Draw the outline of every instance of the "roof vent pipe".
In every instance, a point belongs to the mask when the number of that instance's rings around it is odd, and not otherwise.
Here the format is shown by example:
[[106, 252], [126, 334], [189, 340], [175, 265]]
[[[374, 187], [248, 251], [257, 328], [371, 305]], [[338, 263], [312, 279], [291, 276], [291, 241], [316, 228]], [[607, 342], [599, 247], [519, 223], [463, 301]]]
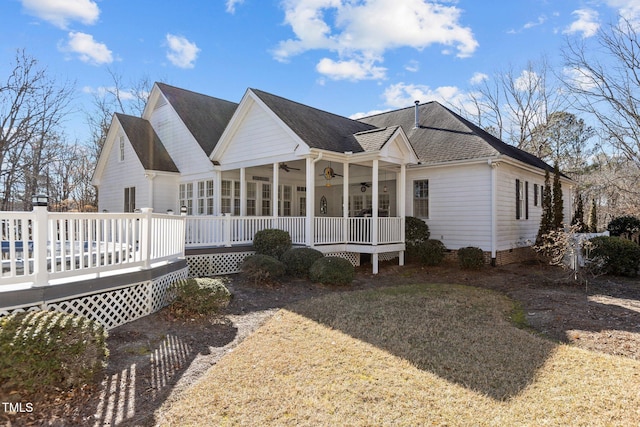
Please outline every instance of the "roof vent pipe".
[[415, 122], [414, 129], [416, 129], [420, 127], [419, 122], [419, 114], [418, 107], [420, 102], [421, 101], [418, 100], [414, 101], [415, 105]]

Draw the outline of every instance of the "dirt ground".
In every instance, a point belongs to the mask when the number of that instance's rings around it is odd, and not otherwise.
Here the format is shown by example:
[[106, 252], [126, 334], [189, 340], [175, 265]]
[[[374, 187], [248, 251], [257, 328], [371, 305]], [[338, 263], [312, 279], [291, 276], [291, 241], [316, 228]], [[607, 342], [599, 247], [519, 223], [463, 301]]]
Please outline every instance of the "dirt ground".
[[[224, 355], [230, 352], [280, 308], [292, 302], [326, 293], [421, 282], [464, 284], [489, 288], [506, 294], [519, 304], [531, 329], [555, 341], [566, 342], [587, 349], [640, 360], [640, 280], [607, 277], [591, 278], [587, 286], [574, 284], [569, 273], [557, 268], [536, 264], [517, 264], [474, 271], [460, 270], [457, 266], [421, 267], [411, 265], [400, 267], [390, 262], [382, 264], [379, 275], [372, 275], [370, 265], [360, 266], [354, 285], [343, 288], [327, 287], [301, 280], [284, 281], [271, 287], [260, 287], [246, 282], [239, 276], [231, 276], [228, 285], [234, 296], [224, 315], [216, 318], [179, 321], [174, 319], [164, 310], [112, 330], [108, 340], [110, 355], [102, 384], [67, 393], [62, 391], [54, 396], [29, 396], [34, 412], [11, 414], [0, 412], [0, 421], [8, 425], [38, 425], [59, 426], [82, 425], [155, 426], [155, 411], [163, 405], [167, 405]], [[24, 402], [27, 396], [0, 396], [1, 401]]]

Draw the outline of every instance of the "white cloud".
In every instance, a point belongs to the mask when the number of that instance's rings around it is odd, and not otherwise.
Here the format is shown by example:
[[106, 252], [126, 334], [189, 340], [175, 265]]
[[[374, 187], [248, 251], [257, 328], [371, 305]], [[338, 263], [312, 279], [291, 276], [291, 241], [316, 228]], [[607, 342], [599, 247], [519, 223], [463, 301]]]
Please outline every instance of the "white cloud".
[[108, 95], [117, 93], [120, 100], [126, 101], [130, 101], [136, 99], [136, 95], [134, 92], [121, 89], [114, 86], [109, 87], [105, 86], [101, 86], [96, 88], [93, 88], [89, 86], [82, 87], [82, 92], [88, 94], [96, 95], [100, 98], [103, 98]]
[[77, 55], [81, 61], [95, 65], [108, 64], [113, 62], [114, 58], [111, 50], [103, 43], [95, 41], [92, 35], [80, 32], [70, 32], [68, 35], [68, 42], [59, 49], [64, 52], [68, 52]]
[[410, 60], [405, 66], [405, 70], [409, 71], [410, 72], [418, 72], [420, 68], [420, 66], [419, 62], [415, 60]]
[[547, 21], [547, 17], [544, 15], [540, 15], [536, 21], [531, 21], [526, 23], [523, 27], [523, 29], [529, 29], [543, 24]]
[[475, 85], [479, 84], [486, 80], [488, 80], [489, 76], [488, 75], [484, 73], [477, 72], [471, 77], [470, 81], [469, 79], [470, 84]]
[[242, 5], [240, 4], [244, 3], [244, 0], [227, 0], [226, 3], [226, 10], [227, 12], [232, 14], [235, 13], [235, 9], [237, 5]]
[[389, 111], [389, 109], [384, 109], [386, 110], [371, 110], [367, 112], [359, 112], [349, 116], [350, 119], [357, 120], [364, 117], [367, 117], [383, 113]]
[[583, 38], [593, 37], [597, 32], [600, 26], [598, 20], [599, 16], [597, 11], [590, 9], [579, 9], [572, 12], [572, 15], [577, 16], [577, 20], [573, 22], [570, 26], [562, 32], [566, 34], [570, 34], [581, 33]]
[[334, 80], [375, 80], [384, 78], [386, 72], [386, 68], [375, 66], [373, 61], [360, 61], [356, 60], [336, 61], [328, 58], [324, 58], [317, 64], [316, 68], [319, 73], [328, 77]]
[[607, 4], [611, 7], [617, 9], [619, 14], [621, 18], [633, 23], [636, 27], [640, 27], [640, 0], [607, 0]]
[[456, 104], [461, 98], [465, 96], [456, 86], [444, 86], [433, 89], [426, 85], [414, 84], [406, 84], [401, 82], [387, 87], [382, 95], [385, 101], [385, 104], [393, 108], [400, 108], [412, 106], [417, 99], [421, 103], [433, 101], [437, 101], [443, 104]]
[[564, 68], [563, 71], [564, 76], [571, 82], [571, 85], [579, 88], [583, 90], [588, 91], [592, 89], [596, 86], [595, 79], [588, 70], [580, 68]]
[[541, 83], [541, 77], [536, 72], [526, 69], [521, 71], [521, 75], [514, 80], [514, 86], [518, 91], [525, 92], [537, 92], [540, 87]]
[[170, 34], [166, 34], [166, 41], [169, 49], [167, 53], [167, 57], [172, 64], [180, 68], [192, 68], [196, 65], [194, 63], [200, 50], [195, 43], [191, 42], [184, 37]]
[[478, 46], [470, 27], [464, 27], [459, 23], [462, 10], [456, 7], [422, 0], [371, 0], [365, 1], [343, 0], [284, 0], [285, 23], [289, 25], [295, 34], [295, 38], [281, 41], [273, 53], [276, 60], [285, 61], [306, 51], [319, 49], [336, 52], [340, 59], [337, 63], [356, 61], [364, 63], [361, 58], [374, 58], [381, 61], [386, 50], [402, 47], [411, 47], [419, 50], [438, 44], [456, 52], [458, 57], [467, 57], [473, 54]]
[[99, 17], [100, 11], [96, 3], [91, 0], [21, 0], [23, 6], [28, 13], [49, 22], [54, 25], [60, 28], [66, 29], [70, 21], [78, 21], [84, 24], [90, 25], [95, 23]]

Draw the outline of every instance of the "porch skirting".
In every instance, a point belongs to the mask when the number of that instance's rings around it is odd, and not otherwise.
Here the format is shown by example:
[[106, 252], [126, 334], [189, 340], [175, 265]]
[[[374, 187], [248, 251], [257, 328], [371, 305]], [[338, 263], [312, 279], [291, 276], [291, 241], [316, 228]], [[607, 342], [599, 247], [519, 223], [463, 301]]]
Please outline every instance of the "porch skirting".
[[[252, 246], [238, 246], [236, 247], [224, 247], [188, 249], [186, 253], [186, 261], [189, 267], [189, 277], [204, 277], [240, 273], [242, 263], [246, 257], [255, 254]], [[379, 261], [386, 261], [400, 257], [400, 252], [405, 250], [404, 244], [378, 246], [340, 245], [329, 245], [315, 246], [314, 249], [321, 251], [326, 256], [338, 257], [346, 259], [355, 267], [361, 266], [361, 253], [377, 254]]]
[[80, 315], [99, 322], [108, 330], [158, 311], [169, 303], [171, 298], [168, 291], [170, 285], [179, 280], [187, 278], [188, 268], [185, 260], [181, 260], [169, 264], [146, 270], [101, 278], [7, 292], [2, 292], [2, 303], [0, 307], [0, 317], [18, 311], [30, 311], [39, 310], [56, 311]]

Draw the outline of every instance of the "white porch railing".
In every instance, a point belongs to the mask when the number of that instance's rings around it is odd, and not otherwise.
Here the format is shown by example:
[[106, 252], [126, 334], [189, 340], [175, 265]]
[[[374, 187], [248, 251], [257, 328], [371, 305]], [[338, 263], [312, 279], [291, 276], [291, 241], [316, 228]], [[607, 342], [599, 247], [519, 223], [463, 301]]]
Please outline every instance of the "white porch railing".
[[[282, 229], [289, 232], [293, 244], [303, 245], [308, 243], [306, 237], [306, 217], [271, 217], [237, 216], [224, 215], [226, 216], [188, 216], [186, 220], [186, 231], [185, 238], [186, 246], [191, 248], [202, 247], [228, 246], [246, 244], [251, 244], [255, 233], [261, 230], [272, 228]], [[361, 244], [366, 245], [400, 243], [404, 242], [404, 219], [397, 217], [386, 217], [377, 219], [377, 237], [373, 232], [374, 219], [361, 217], [315, 217], [314, 222], [313, 245], [338, 244]]]
[[58, 279], [72, 279], [91, 274], [98, 275], [108, 271], [150, 268], [154, 264], [184, 256], [184, 217], [152, 213], [149, 208], [140, 213], [48, 213], [45, 208], [35, 208], [33, 212], [0, 212], [1, 252], [2, 269], [0, 275], [0, 285], [22, 284], [42, 287]]

